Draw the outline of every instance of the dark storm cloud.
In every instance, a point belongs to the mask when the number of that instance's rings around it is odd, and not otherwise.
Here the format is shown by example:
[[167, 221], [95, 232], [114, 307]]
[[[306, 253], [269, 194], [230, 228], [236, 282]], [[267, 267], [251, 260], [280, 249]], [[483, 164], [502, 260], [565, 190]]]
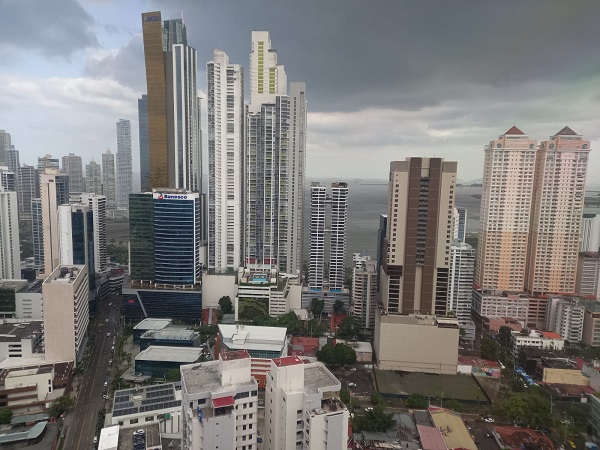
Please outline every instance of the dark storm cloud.
[[307, 81], [312, 110], [356, 110], [370, 105], [391, 106], [414, 109], [437, 104], [456, 95], [465, 95], [464, 90], [452, 88], [456, 83], [495, 86], [506, 89], [533, 80], [575, 80], [591, 76], [600, 70], [600, 61], [596, 55], [596, 43], [600, 41], [600, 29], [595, 23], [600, 14], [600, 2], [593, 0], [574, 2], [539, 0], [528, 1], [512, 0], [475, 2], [471, 1], [385, 1], [371, 2], [348, 0], [278, 2], [265, 0], [248, 2], [154, 2], [155, 8], [163, 10], [163, 17], [179, 17], [182, 9], [188, 22], [188, 33], [191, 43], [199, 50], [199, 62], [212, 58], [212, 47], [218, 47], [229, 53], [232, 61], [247, 65], [251, 30], [270, 30], [273, 44], [278, 50], [280, 62], [285, 64], [289, 79]]
[[28, 0], [0, 0], [0, 48], [26, 50], [34, 50], [48, 57], [60, 57], [68, 59], [75, 51], [91, 47], [97, 46], [98, 42], [93, 29], [95, 25], [93, 18], [86, 12], [76, 0], [54, 0], [50, 1]]

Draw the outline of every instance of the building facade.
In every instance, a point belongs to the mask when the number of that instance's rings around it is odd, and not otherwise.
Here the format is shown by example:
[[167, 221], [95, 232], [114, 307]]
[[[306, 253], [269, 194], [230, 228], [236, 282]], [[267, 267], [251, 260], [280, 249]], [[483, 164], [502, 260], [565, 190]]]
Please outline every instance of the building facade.
[[19, 212], [21, 220], [31, 221], [32, 219], [31, 201], [35, 198], [39, 198], [39, 175], [37, 169], [32, 166], [24, 165], [18, 169], [18, 185], [17, 192], [18, 196]]
[[108, 258], [107, 251], [106, 218], [106, 197], [102, 195], [98, 195], [91, 193], [84, 193], [79, 197], [82, 204], [87, 204], [93, 215], [93, 221], [94, 259], [94, 271], [97, 273], [103, 273], [107, 271]]
[[544, 295], [548, 293], [575, 293], [576, 272], [584, 199], [588, 157], [590, 150], [590, 142], [585, 140], [567, 126], [546, 141], [542, 142], [536, 154], [531, 221], [526, 270], [525, 289], [532, 296]]
[[577, 295], [581, 295], [587, 298], [600, 299], [600, 252], [596, 251], [595, 252], [589, 251], [579, 253], [578, 264], [577, 262], [576, 289]]
[[237, 271], [243, 259], [244, 212], [244, 167], [245, 153], [244, 128], [245, 124], [244, 117], [243, 68], [240, 64], [230, 64], [228, 54], [218, 49], [214, 49], [214, 60], [207, 63], [208, 95], [208, 163], [209, 167], [208, 226], [209, 245], [208, 268], [218, 273]]
[[93, 159], [86, 166], [86, 171], [85, 184], [86, 188], [85, 191], [91, 193], [98, 195], [102, 195], [102, 173], [101, 166]]
[[475, 255], [476, 251], [470, 245], [458, 240], [454, 240], [451, 247], [451, 260], [448, 299], [448, 311], [453, 311], [461, 325], [466, 325], [471, 323], [472, 285], [474, 275]]
[[588, 213], [584, 213], [582, 217], [581, 227], [580, 250], [582, 252], [592, 251], [593, 252], [599, 251], [600, 247], [600, 214]]
[[567, 341], [571, 343], [577, 343], [582, 340], [585, 306], [583, 301], [576, 297], [553, 297], [548, 300], [545, 326], [546, 330], [557, 333]]
[[139, 135], [140, 177], [140, 182], [141, 192], [147, 192], [151, 190], [150, 183], [150, 172], [149, 149], [149, 139], [148, 116], [148, 96], [144, 93], [139, 100], [138, 98], [138, 113]]
[[116, 187], [115, 164], [115, 158], [109, 147], [106, 152], [102, 154], [102, 192], [107, 201], [107, 209], [115, 209], [117, 205], [116, 202]]
[[129, 120], [121, 119], [116, 123], [117, 137], [116, 173], [116, 196], [117, 208], [122, 209], [127, 209], [128, 205], [129, 195], [132, 191], [132, 160], [131, 137], [131, 124]]
[[21, 279], [21, 273], [20, 246], [19, 235], [19, 222], [17, 193], [4, 190], [0, 185], [0, 279]]
[[41, 172], [42, 172], [46, 169], [50, 169], [59, 170], [60, 168], [59, 158], [53, 158], [50, 154], [46, 154], [46, 155], [42, 157], [38, 157], [38, 165], [37, 169]]
[[62, 157], [62, 172], [69, 176], [69, 191], [73, 193], [82, 193], [85, 189], [83, 175], [83, 169], [81, 157], [70, 152], [68, 155]]
[[453, 238], [461, 242], [465, 242], [466, 232], [467, 208], [454, 207], [454, 221]]
[[5, 166], [6, 162], [5, 152], [10, 148], [11, 144], [11, 137], [10, 133], [9, 133], [4, 130], [0, 130], [0, 166]]
[[58, 266], [44, 281], [42, 287], [42, 293], [44, 301], [44, 344], [46, 361], [72, 361], [77, 365], [78, 357], [82, 357], [83, 344], [89, 322], [88, 295], [89, 297], [88, 275], [85, 266]]
[[358, 267], [355, 266], [353, 270], [352, 287], [352, 300], [350, 312], [352, 316], [360, 317], [364, 328], [369, 329], [373, 329], [375, 325], [375, 313], [377, 306], [377, 263], [367, 256], [362, 264]]
[[58, 210], [59, 242], [59, 251], [60, 253], [59, 264], [63, 266], [81, 265], [85, 265], [88, 276], [90, 287], [95, 287], [95, 266], [93, 213], [87, 205], [70, 203], [66, 205], [59, 205]]

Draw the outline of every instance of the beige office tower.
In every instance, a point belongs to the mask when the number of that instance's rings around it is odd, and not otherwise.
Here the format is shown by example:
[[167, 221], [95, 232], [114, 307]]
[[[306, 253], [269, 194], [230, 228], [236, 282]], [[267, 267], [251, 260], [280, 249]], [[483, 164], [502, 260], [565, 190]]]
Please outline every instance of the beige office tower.
[[536, 141], [514, 126], [505, 133], [485, 147], [485, 155], [480, 220], [474, 283], [477, 291], [493, 294], [495, 290], [504, 291], [522, 292], [524, 288], [526, 257], [529, 232], [536, 148]]
[[403, 161], [391, 162], [388, 197], [388, 226], [384, 246], [386, 250], [383, 260], [380, 290], [384, 307], [387, 313], [414, 314], [412, 313], [445, 315], [447, 302], [450, 255], [457, 163], [445, 161], [441, 158], [427, 158], [413, 157]]
[[[41, 239], [41, 246], [43, 246], [43, 265], [40, 269], [43, 274], [50, 275], [60, 263], [59, 240], [58, 205], [69, 204], [69, 176], [61, 173], [55, 169], [46, 169], [40, 176], [41, 223], [42, 234]], [[34, 233], [34, 248], [36, 243], [36, 236]]]
[[550, 293], [575, 293], [578, 253], [585, 192], [585, 184], [590, 143], [567, 126], [546, 141], [542, 142], [536, 156], [531, 224], [528, 250], [525, 289], [529, 295], [538, 296]]
[[44, 344], [46, 361], [72, 361], [76, 364], [77, 356], [82, 349], [83, 342], [89, 322], [88, 295], [89, 297], [88, 272], [85, 265], [72, 265], [66, 266], [60, 265], [43, 282], [42, 286], [44, 329]]

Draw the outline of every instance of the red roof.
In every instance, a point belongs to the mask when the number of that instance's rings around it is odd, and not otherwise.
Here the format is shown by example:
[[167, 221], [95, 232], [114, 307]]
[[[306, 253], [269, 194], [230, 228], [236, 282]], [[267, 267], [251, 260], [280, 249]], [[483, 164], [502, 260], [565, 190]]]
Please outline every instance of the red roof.
[[245, 350], [235, 350], [233, 351], [227, 351], [222, 353], [221, 356], [222, 360], [226, 361], [229, 360], [234, 360], [239, 359], [250, 358], [250, 357], [249, 353]]
[[437, 428], [421, 425], [417, 425], [417, 428], [422, 447], [425, 450], [447, 450], [447, 447], [441, 433]]
[[543, 333], [543, 337], [553, 339], [562, 339], [561, 335], [558, 333], [547, 331], [545, 331], [541, 333]]
[[532, 429], [516, 427], [502, 426], [497, 426], [493, 429], [500, 437], [506, 447], [519, 450], [524, 443], [535, 444], [535, 446], [541, 450], [554, 450], [554, 447], [550, 439], [543, 434]]
[[291, 342], [292, 345], [314, 346], [318, 346], [319, 344], [319, 338], [315, 337], [292, 337]]
[[303, 364], [302, 360], [296, 356], [290, 356], [286, 357], [278, 358], [273, 359], [273, 363], [278, 367], [283, 367], [292, 365]]
[[234, 397], [232, 396], [226, 396], [228, 397], [217, 398], [213, 398], [212, 400], [213, 404], [213, 408], [219, 408], [229, 406], [233, 406], [234, 404]]
[[524, 135], [524, 134], [520, 129], [515, 126], [512, 126], [509, 130], [504, 133], [506, 135]]

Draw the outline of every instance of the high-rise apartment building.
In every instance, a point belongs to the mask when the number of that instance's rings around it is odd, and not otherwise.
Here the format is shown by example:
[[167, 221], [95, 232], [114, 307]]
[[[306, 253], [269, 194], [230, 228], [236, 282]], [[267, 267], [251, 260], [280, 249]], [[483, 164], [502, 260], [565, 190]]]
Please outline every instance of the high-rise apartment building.
[[[331, 196], [327, 195], [325, 184], [313, 181], [311, 188], [310, 251], [308, 265], [308, 284], [310, 289], [323, 289], [325, 285], [325, 236], [328, 231], [330, 235], [329, 247], [330, 251], [329, 260], [328, 286], [330, 290], [342, 290], [344, 281], [345, 269], [344, 261], [346, 249], [346, 233], [348, 188], [347, 183], [335, 182], [331, 184]], [[331, 218], [327, 222], [327, 206], [331, 206]]]
[[73, 193], [82, 193], [85, 189], [84, 184], [82, 160], [80, 156], [76, 155], [73, 153], [69, 153], [69, 155], [62, 157], [62, 172], [69, 175], [69, 191]]
[[5, 164], [9, 171], [13, 172], [18, 179], [18, 170], [20, 166], [20, 159], [19, 152], [12, 144], [5, 152]]
[[382, 268], [383, 260], [385, 256], [385, 242], [387, 231], [387, 214], [380, 214], [379, 221], [378, 235], [377, 242], [377, 273], [378, 271], [377, 279], [378, 293], [380, 288], [381, 272]]
[[287, 77], [284, 66], [277, 62], [277, 51], [271, 45], [270, 36], [267, 31], [252, 31], [252, 44], [250, 56], [250, 97], [249, 112], [254, 113], [260, 112], [262, 103], [273, 103], [278, 95], [287, 95]]
[[44, 344], [46, 361], [72, 361], [77, 364], [78, 356], [83, 349], [83, 344], [89, 322], [89, 314], [88, 299], [89, 295], [88, 274], [85, 265], [65, 266], [60, 265], [44, 280], [42, 285], [44, 329]]
[[12, 191], [6, 191], [0, 184], [0, 279], [21, 279], [20, 245], [19, 236], [19, 222], [17, 193]]
[[367, 255], [359, 266], [355, 266], [353, 270], [352, 287], [352, 304], [350, 314], [360, 318], [364, 328], [369, 329], [373, 329], [375, 324], [375, 313], [377, 305], [377, 266], [376, 261], [372, 260]]
[[93, 215], [94, 265], [95, 263], [94, 271], [98, 273], [106, 272], [108, 263], [106, 225], [106, 196], [98, 195], [91, 193], [82, 193], [80, 197], [81, 203], [88, 206]]
[[17, 178], [15, 173], [11, 171], [5, 166], [0, 166], [0, 186], [6, 191], [16, 192], [17, 188]]
[[463, 208], [455, 207], [454, 210], [454, 221], [453, 238], [461, 242], [465, 242], [466, 233], [466, 229], [467, 209]]
[[10, 149], [11, 143], [11, 137], [10, 133], [9, 133], [4, 130], [0, 130], [0, 166], [2, 166], [6, 165], [5, 154], [6, 150]]
[[18, 186], [17, 190], [20, 220], [32, 221], [32, 213], [31, 204], [33, 198], [39, 198], [39, 175], [37, 170], [34, 166], [24, 165], [18, 169]]
[[451, 257], [450, 274], [448, 292], [448, 311], [453, 311], [459, 321], [461, 326], [470, 325], [471, 321], [472, 288], [473, 282], [476, 250], [468, 244], [455, 239], [452, 243], [451, 250]]
[[555, 297], [549, 299], [548, 302], [546, 314], [545, 329], [552, 332], [559, 333], [562, 338], [572, 343], [576, 343], [581, 342], [583, 331], [585, 304], [575, 297]]
[[87, 269], [90, 285], [95, 278], [95, 266], [93, 213], [87, 205], [72, 203], [58, 206], [59, 240], [60, 265], [66, 266], [75, 265], [85, 265]]
[[92, 158], [89, 164], [86, 165], [86, 175], [85, 180], [86, 192], [93, 193], [97, 195], [102, 195], [102, 175], [101, 166]]
[[103, 194], [106, 198], [107, 202], [107, 209], [116, 209], [116, 188], [115, 165], [115, 158], [109, 147], [106, 152], [102, 154], [102, 178]]
[[339, 398], [341, 387], [340, 381], [320, 362], [306, 363], [296, 356], [272, 359], [270, 371], [266, 379], [267, 385], [265, 392], [265, 434], [263, 438], [264, 446], [270, 450], [283, 450], [300, 448], [313, 450], [346, 449], [348, 444], [348, 426], [349, 412]]
[[584, 202], [587, 165], [591, 143], [566, 126], [548, 140], [541, 143], [536, 155], [531, 220], [526, 272], [525, 288], [529, 295], [537, 296], [552, 293], [574, 293], [581, 224]]
[[38, 157], [38, 165], [37, 169], [41, 172], [42, 172], [46, 169], [50, 169], [59, 170], [60, 168], [59, 158], [53, 158], [50, 154], [46, 154], [46, 155], [42, 157]]
[[244, 135], [244, 112], [243, 69], [241, 65], [230, 63], [227, 54], [219, 49], [214, 49], [214, 60], [207, 63], [208, 95], [208, 162], [209, 168], [208, 227], [209, 245], [208, 268], [216, 272], [237, 271], [242, 261], [244, 225], [244, 150], [245, 146]]
[[[40, 216], [37, 210], [34, 216], [37, 220], [41, 220], [41, 224], [34, 224], [34, 249], [36, 246], [36, 235], [42, 238], [42, 242], [37, 244], [43, 246], [43, 264], [40, 268], [41, 272], [47, 275], [51, 274], [60, 263], [59, 242], [58, 205], [69, 204], [69, 176], [61, 173], [55, 169], [46, 169], [40, 176]], [[41, 230], [41, 236], [36, 233], [36, 227]], [[32, 204], [32, 208], [37, 207], [37, 204]]]
[[198, 192], [201, 188], [200, 114], [196, 83], [197, 75], [196, 50], [187, 45], [187, 32], [182, 19], [162, 21], [160, 11], [142, 13], [142, 23], [147, 83], [148, 139], [151, 188], [180, 188]]
[[446, 315], [453, 216], [457, 163], [445, 161], [441, 158], [427, 158], [413, 157], [403, 161], [391, 162], [388, 195], [388, 218], [385, 251], [382, 268], [380, 292], [385, 310], [389, 313], [411, 314], [416, 313]]
[[485, 147], [485, 155], [480, 218], [475, 275], [474, 281], [478, 288], [474, 295], [480, 294], [481, 290], [490, 291], [510, 291], [523, 292], [525, 283], [525, 270], [530, 224], [536, 148], [536, 141], [514, 126], [505, 133]]
[[590, 213], [584, 213], [582, 218], [581, 229], [580, 246], [579, 248], [581, 252], [594, 251], [598, 251], [600, 248], [600, 214]]
[[600, 300], [600, 252], [596, 251], [597, 252], [583, 252], [579, 253], [579, 257], [577, 265], [576, 286], [575, 290], [577, 295], [581, 295], [593, 299]]
[[140, 175], [140, 182], [141, 192], [149, 192], [151, 188], [150, 183], [149, 135], [148, 120], [148, 97], [145, 93], [138, 101], [138, 114], [139, 136]]
[[258, 393], [257, 382], [251, 373], [251, 358], [246, 350], [238, 350], [220, 354], [218, 360], [195, 364], [181, 366], [182, 394], [182, 448], [204, 450], [253, 450], [257, 449]]
[[44, 267], [44, 232], [42, 212], [42, 203], [41, 198], [35, 198], [31, 200], [32, 222], [33, 253], [34, 255], [34, 268], [43, 273]]
[[117, 134], [116, 176], [116, 194], [117, 208], [124, 209], [128, 209], [128, 203], [129, 195], [132, 191], [132, 160], [131, 137], [131, 124], [129, 120], [120, 119], [116, 124]]

